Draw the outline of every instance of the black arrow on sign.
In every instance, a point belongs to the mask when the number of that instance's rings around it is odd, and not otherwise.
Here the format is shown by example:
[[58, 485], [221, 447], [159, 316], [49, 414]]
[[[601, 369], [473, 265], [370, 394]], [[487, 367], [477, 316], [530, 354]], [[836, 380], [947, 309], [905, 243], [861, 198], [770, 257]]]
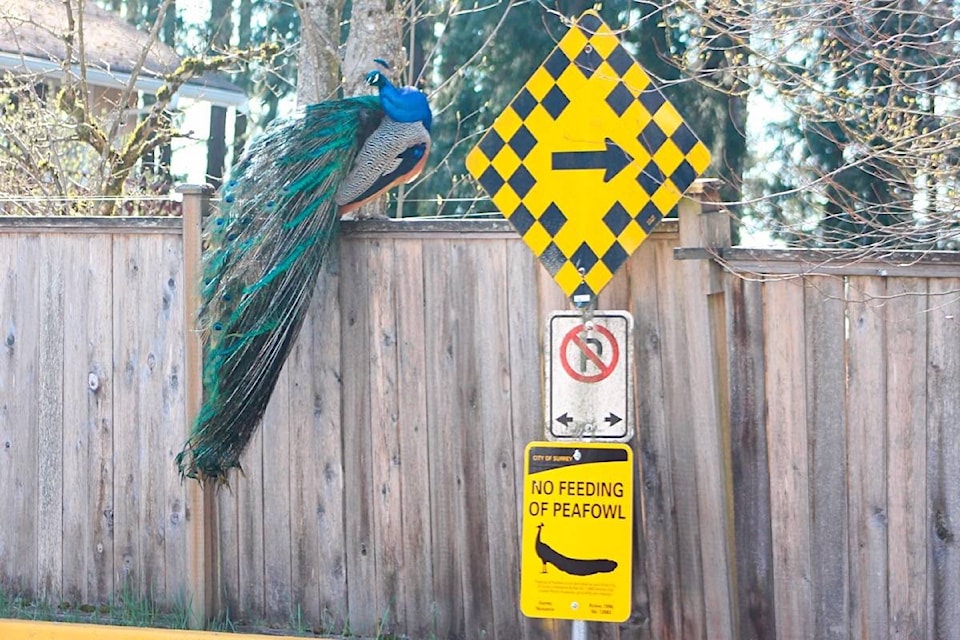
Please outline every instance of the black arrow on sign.
[[552, 170], [581, 170], [604, 169], [604, 182], [608, 182], [617, 175], [632, 162], [632, 158], [618, 145], [606, 137], [605, 142], [605, 149], [601, 151], [584, 151], [552, 152]]
[[573, 422], [574, 418], [569, 416], [566, 412], [555, 420], [567, 427]]
[[623, 420], [620, 417], [611, 412], [604, 420], [606, 422], [611, 426], [613, 426]]

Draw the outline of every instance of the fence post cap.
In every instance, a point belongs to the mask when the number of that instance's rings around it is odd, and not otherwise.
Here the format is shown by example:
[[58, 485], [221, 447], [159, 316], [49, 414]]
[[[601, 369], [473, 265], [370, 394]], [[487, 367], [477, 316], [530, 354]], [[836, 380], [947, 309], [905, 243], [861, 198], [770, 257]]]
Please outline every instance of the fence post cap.
[[213, 186], [207, 183], [202, 184], [186, 183], [182, 183], [175, 186], [175, 192], [187, 195], [206, 195], [212, 193], [214, 190]]

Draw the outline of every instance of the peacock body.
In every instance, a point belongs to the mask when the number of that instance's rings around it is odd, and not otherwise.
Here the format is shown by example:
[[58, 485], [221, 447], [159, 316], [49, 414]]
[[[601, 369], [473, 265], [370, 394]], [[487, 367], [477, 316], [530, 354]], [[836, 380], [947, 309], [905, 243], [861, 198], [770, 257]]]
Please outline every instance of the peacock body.
[[336, 236], [340, 215], [357, 208], [397, 184], [417, 177], [429, 156], [431, 112], [425, 95], [415, 89], [394, 87], [380, 71], [370, 71], [366, 80], [380, 93], [310, 105], [299, 116], [274, 122], [263, 134], [250, 143], [222, 189], [219, 211], [205, 221], [198, 326], [203, 346], [203, 402], [185, 447], [175, 458], [182, 476], [224, 482], [230, 469], [240, 466], [240, 457], [260, 422], [282, 367], [301, 326], [322, 265]]

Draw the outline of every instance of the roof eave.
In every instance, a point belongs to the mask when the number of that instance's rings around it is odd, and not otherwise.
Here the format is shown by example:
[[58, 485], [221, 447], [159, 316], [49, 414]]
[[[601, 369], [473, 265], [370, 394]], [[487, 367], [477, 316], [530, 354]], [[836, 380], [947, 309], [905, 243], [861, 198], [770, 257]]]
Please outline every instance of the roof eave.
[[[203, 101], [222, 107], [233, 107], [242, 111], [246, 110], [248, 103], [246, 95], [241, 92], [209, 86], [201, 83], [189, 82], [182, 85], [177, 92], [180, 97]], [[18, 53], [0, 52], [0, 69], [18, 70], [42, 75], [49, 78], [62, 79], [64, 71], [60, 64], [52, 60], [23, 55]], [[126, 72], [112, 71], [87, 65], [86, 72], [87, 82], [92, 85], [103, 87], [121, 89], [129, 86], [131, 74]], [[162, 79], [140, 75], [136, 79], [134, 86], [138, 91], [154, 94], [165, 84]], [[73, 65], [71, 73], [79, 75], [80, 65]]]

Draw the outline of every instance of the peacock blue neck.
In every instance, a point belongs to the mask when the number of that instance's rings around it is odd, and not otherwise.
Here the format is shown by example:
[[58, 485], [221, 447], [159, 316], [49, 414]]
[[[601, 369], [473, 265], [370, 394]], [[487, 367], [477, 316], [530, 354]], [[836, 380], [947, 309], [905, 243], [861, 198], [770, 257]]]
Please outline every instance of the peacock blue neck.
[[430, 131], [432, 120], [432, 113], [426, 95], [413, 87], [405, 87], [397, 88], [381, 74], [378, 85], [381, 103], [385, 113], [396, 122], [421, 122], [426, 129]]

